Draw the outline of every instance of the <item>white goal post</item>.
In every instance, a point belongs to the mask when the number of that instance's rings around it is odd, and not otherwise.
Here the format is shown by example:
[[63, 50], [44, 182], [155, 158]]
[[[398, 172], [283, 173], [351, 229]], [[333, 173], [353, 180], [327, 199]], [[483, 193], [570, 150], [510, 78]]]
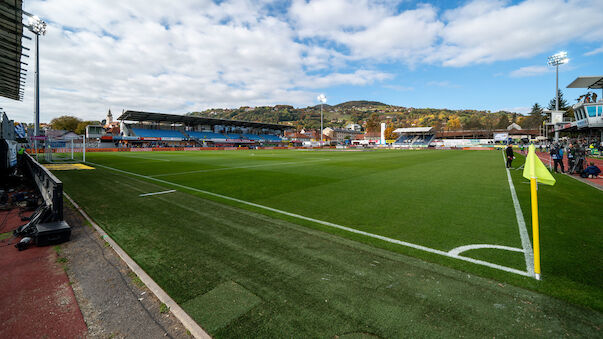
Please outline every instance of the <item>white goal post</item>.
[[85, 162], [85, 155], [87, 146], [86, 143], [86, 138], [83, 136], [78, 136], [67, 139], [53, 139], [49, 138], [44, 141], [44, 160], [49, 163], [72, 163]]

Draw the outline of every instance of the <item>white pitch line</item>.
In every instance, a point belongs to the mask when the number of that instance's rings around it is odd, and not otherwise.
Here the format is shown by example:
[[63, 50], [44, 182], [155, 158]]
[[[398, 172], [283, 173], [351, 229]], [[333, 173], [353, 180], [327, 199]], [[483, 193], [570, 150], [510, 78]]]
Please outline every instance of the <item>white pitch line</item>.
[[228, 200], [262, 209], [303, 220], [310, 221], [319, 224], [353, 233], [358, 234], [411, 248], [468, 262], [524, 276], [531, 276], [531, 273], [500, 265], [481, 260], [465, 257], [458, 255], [452, 255], [447, 252], [419, 245], [366, 232], [329, 222], [316, 219], [293, 213], [288, 212], [262, 205], [231, 197], [175, 183], [152, 177], [131, 172], [89, 162], [91, 164], [125, 174], [159, 182], [188, 190], [197, 192], [227, 200]]
[[168, 173], [162, 174], [152, 175], [149, 177], [157, 177], [177, 175], [187, 174], [200, 173], [219, 171], [238, 169], [252, 168], [261, 167], [278, 166], [287, 165], [291, 165], [315, 162], [329, 161], [331, 159], [320, 159], [318, 160], [301, 161], [293, 162], [273, 163], [269, 164], [251, 165], [247, 166], [231, 167], [219, 168], [200, 170], [182, 172]]
[[[505, 167], [512, 199], [514, 206], [516, 217], [520, 235], [526, 265], [526, 269], [530, 276], [534, 276], [534, 262], [533, 251], [529, 236], [527, 230], [526, 225], [521, 207], [519, 203], [510, 173], [509, 169]], [[503, 150], [503, 160], [506, 166], [506, 160], [505, 155]]]
[[517, 252], [524, 252], [524, 250], [519, 248], [512, 247], [500, 245], [482, 244], [476, 244], [472, 245], [467, 245], [458, 247], [453, 249], [448, 252], [450, 255], [457, 256], [461, 253], [470, 250], [488, 248], [505, 250]]
[[142, 159], [151, 160], [162, 161], [167, 162], [171, 162], [171, 160], [161, 159], [156, 158], [140, 157], [142, 156], [127, 155], [121, 154], [121, 156], [124, 156], [130, 158]]
[[140, 197], [156, 195], [170, 193], [176, 192], [176, 190], [166, 190], [168, 191], [155, 192], [151, 193], [141, 194], [139, 195]]

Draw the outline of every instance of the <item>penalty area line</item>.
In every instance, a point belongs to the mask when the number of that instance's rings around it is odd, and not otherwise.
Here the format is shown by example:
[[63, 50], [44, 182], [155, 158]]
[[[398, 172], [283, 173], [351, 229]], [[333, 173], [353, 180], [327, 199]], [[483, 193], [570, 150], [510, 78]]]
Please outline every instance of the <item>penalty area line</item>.
[[200, 189], [179, 184], [156, 178], [107, 166], [89, 162], [91, 164], [121, 173], [154, 181], [207, 195], [216, 197], [265, 210], [330, 227], [361, 235], [391, 243], [435, 254], [468, 262], [524, 276], [531, 276], [531, 273], [477, 259], [451, 254], [448, 252], [387, 237], [324, 221], [289, 212], [243, 200]]
[[166, 191], [156, 192], [141, 194], [138, 196], [141, 197], [150, 196], [155, 195], [171, 193], [176, 192], [176, 190], [168, 190]]

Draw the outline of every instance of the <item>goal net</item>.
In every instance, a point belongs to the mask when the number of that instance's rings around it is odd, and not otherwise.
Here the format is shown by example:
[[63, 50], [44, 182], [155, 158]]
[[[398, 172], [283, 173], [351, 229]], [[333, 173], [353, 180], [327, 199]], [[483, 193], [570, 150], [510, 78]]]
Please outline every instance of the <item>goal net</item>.
[[64, 139], [46, 139], [44, 142], [44, 160], [49, 163], [74, 163], [83, 162], [85, 159], [85, 139], [82, 135], [76, 138]]

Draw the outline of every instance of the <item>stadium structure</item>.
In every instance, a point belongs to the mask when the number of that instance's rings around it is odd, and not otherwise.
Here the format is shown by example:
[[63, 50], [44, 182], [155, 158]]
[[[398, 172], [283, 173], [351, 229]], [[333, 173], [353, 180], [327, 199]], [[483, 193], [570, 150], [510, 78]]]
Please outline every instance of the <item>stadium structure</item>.
[[396, 140], [393, 145], [396, 147], [428, 147], [435, 137], [435, 132], [433, 127], [413, 127], [409, 128], [398, 128], [393, 132], [400, 135]]
[[219, 119], [213, 118], [135, 111], [127, 110], [118, 119], [120, 126], [120, 135], [105, 136], [103, 141], [111, 141], [119, 144], [137, 147], [159, 146], [178, 147], [192, 147], [196, 146], [209, 147], [226, 147], [280, 145], [284, 143], [283, 132], [293, 127], [285, 125], [235, 120]]
[[574, 113], [574, 121], [563, 121], [562, 118], [557, 120], [553, 117], [550, 124], [555, 132], [573, 132], [583, 136], [598, 137], [603, 141], [603, 76], [584, 76], [576, 78], [567, 88], [583, 88], [589, 90], [601, 89], [601, 95], [598, 100], [587, 99], [586, 96], [581, 96], [576, 104], [572, 106]]
[[468, 147], [491, 146], [496, 143], [521, 142], [526, 143], [537, 138], [540, 134], [539, 129], [523, 129], [518, 125], [513, 123], [505, 129], [483, 130], [436, 131], [433, 127], [421, 127], [399, 128], [393, 131], [399, 136], [392, 145], [393, 147], [400, 148], [444, 147], [448, 148], [463, 147]]

